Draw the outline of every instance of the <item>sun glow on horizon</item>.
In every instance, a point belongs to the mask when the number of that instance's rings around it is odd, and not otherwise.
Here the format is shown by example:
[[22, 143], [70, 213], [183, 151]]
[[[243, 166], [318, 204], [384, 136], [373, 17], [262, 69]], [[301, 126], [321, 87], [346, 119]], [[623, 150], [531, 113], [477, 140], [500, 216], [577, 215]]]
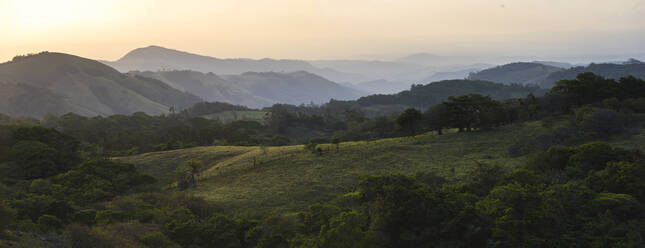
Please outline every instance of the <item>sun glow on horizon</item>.
[[645, 51], [645, 23], [640, 21], [645, 12], [645, 3], [641, 0], [592, 1], [588, 0], [395, 0], [186, 0], [182, 1], [168, 0], [0, 0], [0, 62], [19, 54], [44, 50], [67, 52], [96, 59], [116, 59], [133, 48], [156, 45], [218, 57], [281, 58], [319, 59], [330, 58], [357, 58], [363, 55], [404, 55], [408, 53], [425, 52], [442, 54], [467, 53], [505, 53], [546, 54], [630, 51]]

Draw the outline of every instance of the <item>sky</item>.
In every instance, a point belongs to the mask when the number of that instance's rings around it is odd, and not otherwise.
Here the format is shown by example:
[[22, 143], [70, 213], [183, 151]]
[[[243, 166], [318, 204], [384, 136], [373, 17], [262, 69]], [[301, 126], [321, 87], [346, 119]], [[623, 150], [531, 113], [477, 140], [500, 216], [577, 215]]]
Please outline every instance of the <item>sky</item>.
[[116, 60], [134, 48], [156, 45], [222, 58], [235, 58], [350, 59], [383, 59], [421, 52], [443, 55], [524, 56], [560, 57], [583, 56], [591, 54], [635, 54], [645, 52], [645, 0], [361, 0], [107, 0], [0, 0], [0, 61], [10, 60], [14, 55], [45, 51], [64, 52], [95, 59]]

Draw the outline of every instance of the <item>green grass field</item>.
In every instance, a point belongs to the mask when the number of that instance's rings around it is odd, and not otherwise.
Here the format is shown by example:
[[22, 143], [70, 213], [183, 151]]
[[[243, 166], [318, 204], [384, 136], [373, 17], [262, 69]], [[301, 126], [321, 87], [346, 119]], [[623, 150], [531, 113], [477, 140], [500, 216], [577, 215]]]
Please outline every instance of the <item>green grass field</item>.
[[[421, 172], [434, 173], [449, 180], [459, 180], [468, 176], [478, 163], [493, 165], [503, 165], [511, 169], [524, 163], [529, 158], [525, 156], [512, 158], [508, 153], [508, 148], [522, 139], [532, 139], [551, 130], [542, 126], [541, 121], [535, 121], [507, 126], [489, 131], [462, 133], [450, 131], [443, 135], [425, 134], [413, 137], [393, 138], [371, 141], [349, 142], [341, 143], [338, 149], [329, 143], [321, 145], [324, 151], [322, 155], [314, 154], [305, 150], [303, 145], [276, 147], [257, 147], [223, 146], [201, 147], [163, 152], [148, 153], [135, 156], [118, 158], [119, 160], [135, 164], [141, 170], [158, 178], [160, 187], [171, 190], [172, 176], [175, 168], [190, 159], [198, 159], [204, 163], [197, 188], [187, 190], [187, 192], [213, 201], [231, 213], [255, 213], [260, 214], [272, 211], [288, 212], [303, 210], [310, 204], [333, 200], [338, 196], [351, 191], [353, 186], [365, 175], [380, 175], [392, 173], [414, 174]], [[644, 148], [645, 135], [641, 133], [626, 137], [619, 137], [608, 141], [613, 145], [629, 148]]]
[[199, 179], [199, 186], [186, 192], [204, 197], [235, 213], [250, 211], [297, 211], [305, 208], [312, 203], [330, 201], [339, 195], [350, 191], [362, 176], [387, 174], [395, 172], [407, 174], [422, 172], [432, 172], [453, 181], [467, 176], [477, 163], [505, 165], [509, 167], [516, 167], [526, 161], [525, 157], [512, 158], [507, 154], [508, 147], [520, 140], [537, 136], [550, 130], [541, 126], [540, 122], [530, 122], [483, 132], [462, 133], [450, 132], [443, 135], [425, 134], [413, 137], [393, 138], [373, 141], [347, 142], [341, 143], [338, 150], [332, 145], [321, 145], [325, 152], [321, 156], [304, 150], [303, 146], [261, 147], [214, 146], [142, 154], [136, 156], [117, 158], [122, 161], [136, 164], [141, 170], [158, 178], [160, 187], [166, 187], [172, 183], [172, 176], [175, 168], [188, 159], [199, 159], [205, 164]]

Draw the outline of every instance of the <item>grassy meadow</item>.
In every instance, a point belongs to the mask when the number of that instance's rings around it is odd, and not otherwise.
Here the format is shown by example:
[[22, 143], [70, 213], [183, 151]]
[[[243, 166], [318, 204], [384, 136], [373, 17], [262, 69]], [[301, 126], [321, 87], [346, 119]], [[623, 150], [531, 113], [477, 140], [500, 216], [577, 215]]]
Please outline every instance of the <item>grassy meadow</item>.
[[[424, 134], [412, 137], [390, 138], [371, 141], [343, 142], [337, 147], [331, 144], [322, 144], [323, 154], [313, 154], [301, 145], [273, 147], [245, 146], [211, 146], [142, 154], [134, 156], [116, 158], [122, 161], [135, 164], [141, 170], [158, 178], [158, 186], [168, 190], [176, 190], [172, 188], [174, 168], [191, 159], [197, 159], [203, 162], [197, 188], [190, 189], [185, 192], [212, 200], [231, 213], [247, 213], [251, 211], [260, 214], [276, 210], [286, 212], [304, 210], [309, 204], [331, 201], [338, 196], [351, 191], [353, 186], [365, 175], [380, 175], [392, 173], [414, 174], [423, 172], [436, 174], [450, 180], [464, 179], [478, 164], [491, 165], [503, 165], [511, 169], [520, 165], [531, 156], [510, 157], [507, 149], [521, 140], [531, 139], [549, 132], [556, 127], [544, 128], [541, 121], [535, 121], [511, 125], [487, 131], [461, 133], [451, 130], [442, 135]], [[617, 137], [608, 141], [613, 145], [628, 148], [644, 149], [645, 136], [642, 132], [628, 137]], [[564, 124], [567, 120], [561, 120], [555, 124]]]
[[313, 154], [301, 145], [276, 147], [238, 146], [222, 146], [200, 147], [163, 152], [158, 152], [118, 158], [122, 161], [135, 164], [141, 170], [158, 178], [160, 187], [169, 188], [175, 168], [190, 159], [197, 159], [202, 161], [204, 165], [199, 176], [199, 186], [186, 192], [204, 197], [235, 213], [242, 213], [253, 209], [260, 212], [278, 209], [282, 211], [299, 211], [313, 203], [333, 200], [336, 196], [351, 191], [353, 186], [363, 175], [377, 175], [393, 173], [413, 174], [423, 172], [430, 172], [451, 180], [458, 180], [467, 176], [477, 164], [497, 164], [515, 167], [523, 163], [527, 157], [512, 158], [508, 154], [508, 147], [522, 139], [529, 139], [550, 131], [538, 121], [508, 126], [484, 132], [460, 133], [449, 131], [443, 135], [425, 134], [412, 137], [392, 138], [372, 141], [344, 142], [337, 147], [331, 144], [320, 145], [323, 149], [323, 155]]

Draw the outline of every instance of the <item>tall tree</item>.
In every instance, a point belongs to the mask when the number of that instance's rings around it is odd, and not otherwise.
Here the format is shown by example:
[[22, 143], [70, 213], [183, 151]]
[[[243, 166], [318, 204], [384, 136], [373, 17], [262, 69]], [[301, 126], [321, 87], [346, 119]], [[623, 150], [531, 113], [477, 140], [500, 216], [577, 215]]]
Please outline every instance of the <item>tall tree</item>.
[[420, 111], [416, 109], [412, 108], [407, 108], [396, 120], [399, 129], [406, 131], [408, 134], [412, 135], [416, 134], [417, 128], [417, 127], [422, 119], [422, 115]]

